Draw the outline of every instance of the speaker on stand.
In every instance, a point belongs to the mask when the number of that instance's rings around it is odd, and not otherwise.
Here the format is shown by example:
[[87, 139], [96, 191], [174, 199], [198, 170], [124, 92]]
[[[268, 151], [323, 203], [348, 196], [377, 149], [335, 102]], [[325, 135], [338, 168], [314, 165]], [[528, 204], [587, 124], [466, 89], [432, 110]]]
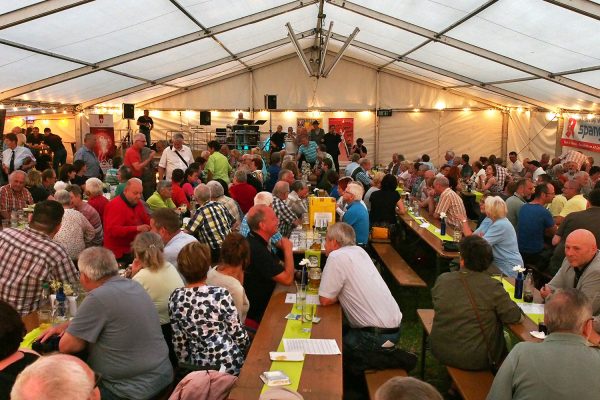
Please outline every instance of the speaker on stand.
[[265, 104], [265, 108], [270, 111], [269, 112], [269, 145], [271, 141], [272, 131], [272, 116], [271, 114], [272, 110], [276, 110], [277, 108], [277, 95], [271, 95], [267, 94], [264, 96]]
[[123, 119], [127, 119], [127, 133], [126, 137], [122, 139], [122, 145], [125, 144], [129, 145], [131, 144], [132, 130], [130, 124], [131, 120], [134, 119], [134, 115], [135, 105], [133, 104], [127, 103], [123, 103], [122, 107], [123, 111]]
[[211, 112], [209, 111], [200, 111], [200, 125], [206, 126], [210, 126], [211, 124]]

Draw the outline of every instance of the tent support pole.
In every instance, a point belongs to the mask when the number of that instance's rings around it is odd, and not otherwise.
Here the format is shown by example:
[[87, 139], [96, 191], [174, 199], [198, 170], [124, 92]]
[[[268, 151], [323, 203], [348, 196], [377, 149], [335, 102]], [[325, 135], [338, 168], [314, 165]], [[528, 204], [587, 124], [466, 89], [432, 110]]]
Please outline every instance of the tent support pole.
[[379, 163], [380, 133], [379, 125], [380, 121], [377, 115], [377, 111], [380, 105], [380, 73], [379, 69], [376, 73], [376, 94], [375, 99], [376, 103], [375, 112], [374, 124], [375, 134], [375, 164]]
[[561, 141], [562, 135], [564, 128], [564, 118], [561, 113], [557, 117], [558, 121], [556, 130], [555, 141], [555, 157], [561, 156], [562, 152], [562, 148]]
[[503, 111], [502, 112], [502, 117], [501, 140], [501, 156], [503, 160], [507, 160], [507, 150], [508, 134], [509, 112], [505, 110]]

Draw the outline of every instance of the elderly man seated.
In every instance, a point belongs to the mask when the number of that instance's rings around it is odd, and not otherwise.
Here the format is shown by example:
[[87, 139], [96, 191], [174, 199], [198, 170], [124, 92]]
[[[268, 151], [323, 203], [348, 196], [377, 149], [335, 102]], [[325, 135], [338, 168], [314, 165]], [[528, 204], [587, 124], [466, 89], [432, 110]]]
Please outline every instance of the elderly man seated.
[[349, 182], [342, 197], [347, 206], [346, 211], [343, 215], [342, 220], [351, 226], [355, 231], [356, 241], [359, 246], [364, 246], [368, 243], [369, 229], [369, 215], [366, 206], [362, 201], [363, 191], [363, 186], [355, 182]]
[[371, 168], [371, 161], [366, 158], [361, 158], [359, 161], [359, 166], [355, 169], [351, 175], [354, 180], [362, 184], [365, 192], [373, 185], [373, 181], [368, 174], [368, 172]]
[[210, 190], [211, 196], [211, 201], [215, 201], [223, 205], [231, 214], [235, 219], [235, 223], [231, 229], [238, 230], [243, 218], [243, 214], [239, 205], [235, 200], [230, 197], [224, 195], [224, 188], [222, 184], [215, 180], [207, 182], [207, 185]]
[[[437, 177], [433, 183], [433, 189], [428, 189], [428, 206], [430, 214], [435, 218], [439, 219], [441, 214], [445, 213], [449, 225], [460, 226], [466, 221], [466, 211], [461, 197], [449, 187], [449, 180], [445, 177]], [[435, 196], [439, 196], [439, 200], [436, 205]]]
[[588, 400], [597, 399], [600, 392], [600, 382], [596, 372], [600, 370], [600, 351], [587, 345], [586, 340], [592, 333], [592, 307], [589, 300], [583, 293], [575, 289], [570, 288], [556, 291], [545, 305], [544, 320], [550, 334], [542, 343], [521, 342], [516, 345], [504, 361], [497, 374], [487, 398], [491, 400], [530, 399], [567, 399]]
[[211, 192], [208, 186], [201, 184], [194, 189], [194, 197], [198, 204], [198, 208], [190, 220], [185, 228], [186, 232], [198, 238], [201, 243], [205, 243], [209, 245], [211, 249], [212, 262], [219, 262], [221, 244], [226, 236], [230, 233], [235, 222], [235, 218], [231, 214], [226, 207], [219, 203], [211, 200]]
[[42, 343], [53, 335], [61, 335], [59, 349], [61, 353], [75, 354], [87, 349], [90, 353], [86, 361], [96, 373], [101, 374], [103, 378], [99, 385], [102, 399], [150, 399], [156, 396], [172, 382], [173, 370], [168, 357], [168, 349], [161, 330], [158, 313], [150, 297], [141, 285], [135, 281], [119, 276], [117, 263], [113, 254], [105, 248], [93, 247], [82, 252], [79, 258], [80, 280], [83, 287], [88, 293], [80, 306], [76, 315], [72, 320], [51, 328], [41, 335]]
[[100, 400], [100, 391], [97, 385], [95, 373], [85, 362], [75, 356], [60, 354], [55, 354], [43, 357], [23, 370], [18, 376], [10, 396], [11, 400], [35, 400], [39, 399], [52, 400]]
[[182, 248], [189, 243], [197, 241], [194, 237], [186, 233], [181, 230], [181, 224], [179, 216], [173, 209], [163, 208], [155, 211], [151, 216], [150, 225], [153, 232], [159, 234], [165, 246], [163, 253], [166, 261], [177, 267], [177, 258]]
[[157, 186], [157, 190], [148, 198], [146, 202], [152, 211], [162, 208], [168, 208], [172, 209], [177, 208], [172, 199], [172, 184], [170, 180], [163, 180], [158, 182]]
[[9, 183], [0, 188], [0, 216], [4, 219], [10, 219], [12, 211], [16, 211], [21, 210], [29, 205], [33, 204], [33, 199], [30, 192], [25, 187], [25, 183], [27, 175], [24, 171], [13, 171], [9, 176]]
[[308, 212], [308, 205], [307, 198], [309, 193], [308, 184], [300, 180], [296, 180], [290, 187], [291, 190], [287, 198], [286, 203], [291, 210], [295, 213], [298, 218], [302, 218], [304, 214]]
[[71, 194], [65, 190], [58, 190], [55, 194], [55, 200], [59, 202], [65, 210], [59, 231], [56, 234], [53, 239], [64, 247], [67, 253], [72, 260], [76, 260], [84, 249], [90, 245], [96, 234], [94, 227], [90, 223], [83, 214], [72, 208]]
[[297, 226], [300, 225], [302, 220], [298, 217], [286, 203], [290, 191], [288, 182], [278, 181], [273, 190], [273, 202], [272, 207], [279, 220], [279, 230], [283, 236], [289, 238], [293, 229]]
[[543, 298], [547, 298], [557, 289], [575, 288], [583, 293], [589, 298], [592, 303], [592, 308], [594, 315], [600, 313], [600, 258], [595, 237], [593, 233], [584, 229], [577, 229], [569, 234], [566, 239], [565, 246], [565, 258], [559, 270], [552, 280], [539, 291]]
[[127, 181], [124, 191], [107, 204], [104, 211], [104, 246], [113, 252], [118, 260], [125, 263], [131, 263], [133, 259], [131, 248], [131, 244], [139, 232], [146, 232], [150, 230], [150, 219], [141, 200], [143, 190], [141, 180], [137, 178], [132, 178]]
[[350, 326], [345, 331], [343, 338], [344, 356], [344, 371], [354, 377], [359, 372], [371, 367], [380, 368], [392, 351], [399, 339], [402, 314], [398, 305], [367, 252], [356, 245], [355, 229], [343, 222], [330, 225], [325, 240], [325, 252], [328, 257], [323, 272], [319, 291], [320, 305], [327, 306], [339, 302]]

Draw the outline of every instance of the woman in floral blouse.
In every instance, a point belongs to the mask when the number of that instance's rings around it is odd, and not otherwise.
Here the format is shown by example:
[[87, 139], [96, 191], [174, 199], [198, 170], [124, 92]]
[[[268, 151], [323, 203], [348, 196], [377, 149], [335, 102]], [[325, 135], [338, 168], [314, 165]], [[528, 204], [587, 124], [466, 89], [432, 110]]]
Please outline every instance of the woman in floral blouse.
[[249, 338], [241, 323], [232, 297], [226, 289], [220, 287], [205, 285], [211, 257], [210, 248], [205, 244], [194, 242], [183, 247], [178, 257], [178, 268], [187, 283], [185, 287], [176, 289], [169, 298], [169, 312], [173, 333], [173, 343], [179, 362], [195, 365], [202, 369], [219, 369], [224, 366], [226, 372], [238, 375], [243, 364], [246, 350], [249, 344]]

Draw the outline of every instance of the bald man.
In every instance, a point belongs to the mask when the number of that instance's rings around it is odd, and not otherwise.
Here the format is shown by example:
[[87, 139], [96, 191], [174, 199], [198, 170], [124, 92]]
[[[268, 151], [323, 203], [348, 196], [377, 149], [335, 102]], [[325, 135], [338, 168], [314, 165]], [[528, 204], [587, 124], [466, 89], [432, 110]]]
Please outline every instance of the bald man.
[[559, 270], [552, 280], [540, 290], [540, 294], [544, 299], [557, 289], [575, 288], [585, 294], [592, 303], [593, 313], [596, 316], [600, 311], [600, 259], [595, 237], [592, 232], [584, 229], [578, 229], [568, 235], [565, 244], [565, 258]]
[[101, 399], [99, 388], [97, 387], [95, 374], [86, 363], [76, 357], [69, 355], [58, 354], [43, 357], [27, 367], [19, 374], [11, 393], [11, 399], [16, 400], [34, 400], [38, 399], [55, 400], [97, 400]]

